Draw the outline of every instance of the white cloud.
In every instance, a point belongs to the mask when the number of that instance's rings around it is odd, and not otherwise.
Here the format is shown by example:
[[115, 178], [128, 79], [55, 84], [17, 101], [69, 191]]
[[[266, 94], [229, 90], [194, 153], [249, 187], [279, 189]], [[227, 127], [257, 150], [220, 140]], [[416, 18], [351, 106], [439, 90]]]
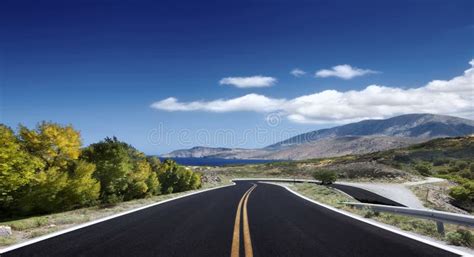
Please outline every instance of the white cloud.
[[306, 74], [306, 72], [298, 68], [293, 69], [290, 73], [292, 75], [296, 77], [300, 77]]
[[171, 97], [154, 103], [150, 106], [156, 109], [168, 111], [198, 111], [221, 112], [243, 111], [270, 112], [278, 109], [280, 104], [284, 104], [285, 100], [283, 99], [273, 99], [262, 95], [254, 94], [248, 94], [241, 97], [230, 99], [219, 99], [211, 101], [197, 101], [186, 103], [181, 103], [176, 100], [178, 99]]
[[257, 75], [259, 76], [243, 77], [228, 77], [224, 78], [219, 81], [219, 84], [224, 85], [232, 85], [239, 88], [263, 87], [269, 87], [273, 85], [277, 82], [277, 79], [272, 77], [268, 77]]
[[454, 115], [469, 118], [474, 118], [474, 59], [470, 63], [472, 67], [465, 71], [463, 75], [455, 77], [449, 80], [434, 80], [421, 87], [407, 89], [377, 85], [370, 85], [362, 90], [339, 91], [335, 90], [327, 90], [290, 99], [273, 98], [257, 94], [249, 94], [241, 97], [230, 99], [221, 99], [210, 101], [199, 101], [183, 103], [174, 98], [169, 98], [153, 103], [151, 107], [156, 109], [168, 111], [201, 111], [220, 112], [249, 111], [265, 113], [276, 112], [283, 114], [289, 120], [298, 123], [324, 123], [328, 124], [353, 122], [364, 119], [375, 118], [383, 118], [410, 113], [429, 113]]
[[347, 80], [351, 79], [355, 77], [362, 76], [368, 74], [372, 74], [377, 73], [379, 72], [368, 69], [361, 69], [345, 64], [341, 65], [334, 66], [330, 69], [323, 69], [316, 72], [315, 75], [316, 77], [320, 77], [324, 78], [329, 77], [336, 77], [341, 78]]

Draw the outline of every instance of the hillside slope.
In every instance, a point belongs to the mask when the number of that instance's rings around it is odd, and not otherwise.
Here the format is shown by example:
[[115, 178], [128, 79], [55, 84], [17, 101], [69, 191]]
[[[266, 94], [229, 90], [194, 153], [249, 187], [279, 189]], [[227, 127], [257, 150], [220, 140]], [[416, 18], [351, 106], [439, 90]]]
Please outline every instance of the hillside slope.
[[348, 136], [379, 136], [402, 137], [425, 139], [430, 139], [440, 137], [452, 137], [468, 135], [474, 133], [474, 121], [456, 117], [443, 115], [425, 114], [408, 114], [382, 120], [366, 120], [341, 126], [304, 133], [288, 139], [266, 147], [268, 149], [279, 149], [291, 146], [313, 142], [321, 139]]
[[260, 149], [222, 148], [198, 147], [174, 151], [162, 157], [210, 157], [240, 159], [278, 159], [299, 160], [313, 158], [331, 157], [352, 154], [361, 154], [384, 150], [404, 147], [436, 138], [464, 136], [474, 134], [474, 121], [451, 116], [428, 114], [408, 114], [382, 120], [367, 120], [331, 128], [318, 130], [302, 134]]

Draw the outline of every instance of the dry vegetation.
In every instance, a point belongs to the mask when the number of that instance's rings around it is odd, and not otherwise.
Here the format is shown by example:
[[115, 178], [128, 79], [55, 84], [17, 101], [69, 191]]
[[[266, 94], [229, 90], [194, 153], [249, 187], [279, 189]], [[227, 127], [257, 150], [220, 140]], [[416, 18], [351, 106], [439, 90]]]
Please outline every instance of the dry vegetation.
[[308, 197], [317, 201], [334, 207], [346, 211], [356, 214], [362, 217], [369, 218], [386, 224], [391, 225], [403, 230], [413, 232], [421, 235], [430, 237], [438, 240], [442, 240], [452, 244], [462, 245], [474, 249], [474, 244], [469, 244], [463, 241], [453, 241], [453, 235], [458, 235], [458, 230], [467, 231], [474, 234], [474, 229], [456, 225], [449, 224], [445, 224], [446, 234], [443, 236], [437, 232], [436, 223], [433, 221], [388, 213], [380, 213], [374, 212], [368, 209], [359, 209], [350, 207], [342, 203], [348, 201], [355, 202], [357, 201], [347, 196], [332, 188], [320, 185], [305, 183], [300, 184], [286, 184], [292, 189]]

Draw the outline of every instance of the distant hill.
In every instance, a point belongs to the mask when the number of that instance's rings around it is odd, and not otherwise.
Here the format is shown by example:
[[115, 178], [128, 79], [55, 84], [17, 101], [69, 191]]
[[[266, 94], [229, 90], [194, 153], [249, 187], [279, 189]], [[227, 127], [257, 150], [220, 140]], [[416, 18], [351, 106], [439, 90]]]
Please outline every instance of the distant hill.
[[428, 114], [408, 114], [387, 119], [375, 120], [366, 120], [336, 127], [308, 132], [271, 145], [261, 149], [210, 148], [206, 147], [196, 147], [189, 149], [177, 150], [163, 156], [165, 157], [211, 157], [245, 159], [286, 159], [295, 160], [339, 156], [350, 154], [361, 154], [403, 147], [441, 137], [456, 137], [474, 134], [474, 121], [451, 116]]
[[230, 159], [255, 159], [255, 156], [259, 156], [268, 152], [260, 149], [254, 149], [232, 148], [221, 148], [205, 147], [199, 146], [188, 149], [182, 149], [173, 151], [167, 154], [161, 156], [161, 157], [170, 158], [176, 157], [177, 158], [199, 158], [208, 157]]
[[452, 137], [468, 135], [474, 133], [474, 121], [451, 116], [428, 114], [408, 114], [387, 119], [379, 120], [364, 120], [359, 122], [331, 128], [313, 131], [299, 135], [266, 147], [268, 149], [280, 149], [286, 147], [313, 142], [321, 139], [351, 136], [372, 136], [406, 137], [410, 138], [429, 139], [443, 137]]

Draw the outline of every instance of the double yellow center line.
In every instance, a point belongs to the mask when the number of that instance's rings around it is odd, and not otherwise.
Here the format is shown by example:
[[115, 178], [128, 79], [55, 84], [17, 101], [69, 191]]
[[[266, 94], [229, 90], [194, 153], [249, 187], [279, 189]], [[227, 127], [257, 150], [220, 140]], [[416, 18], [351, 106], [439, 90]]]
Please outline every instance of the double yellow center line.
[[231, 251], [231, 257], [239, 257], [240, 243], [240, 225], [242, 205], [243, 205], [243, 233], [244, 243], [245, 257], [253, 257], [253, 252], [250, 233], [248, 221], [247, 208], [247, 204], [250, 193], [258, 186], [254, 183], [253, 186], [249, 189], [246, 192], [242, 197], [238, 205], [235, 220], [234, 228], [233, 233], [233, 237]]

